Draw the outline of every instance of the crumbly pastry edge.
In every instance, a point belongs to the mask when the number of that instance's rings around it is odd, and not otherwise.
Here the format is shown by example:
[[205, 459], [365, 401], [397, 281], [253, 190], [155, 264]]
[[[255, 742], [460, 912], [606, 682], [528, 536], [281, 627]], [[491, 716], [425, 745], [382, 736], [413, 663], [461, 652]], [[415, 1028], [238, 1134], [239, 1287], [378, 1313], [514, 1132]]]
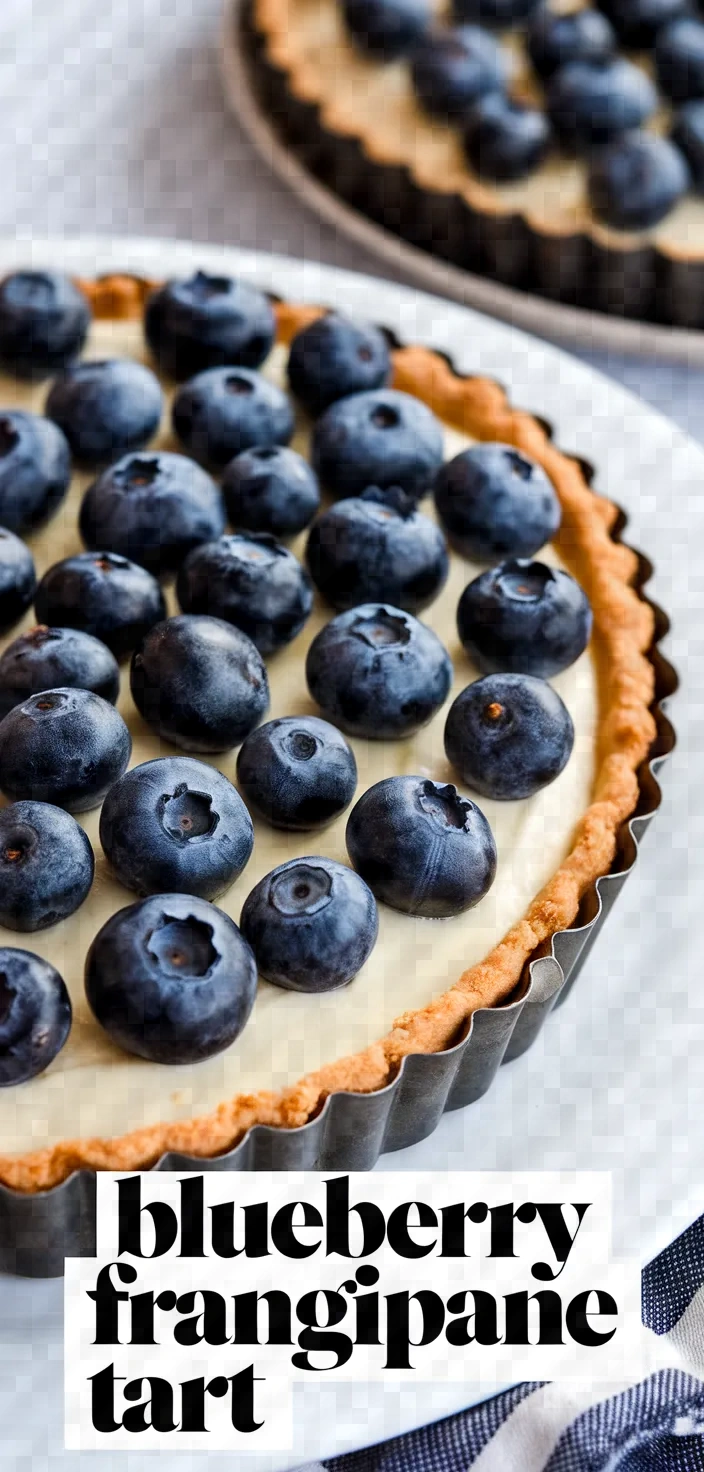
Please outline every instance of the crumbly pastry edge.
[[[286, 1129], [300, 1127], [318, 1113], [328, 1095], [338, 1091], [369, 1093], [390, 1084], [406, 1054], [438, 1052], [458, 1041], [476, 1008], [504, 1004], [520, 982], [528, 961], [559, 931], [573, 924], [584, 892], [613, 864], [619, 827], [633, 813], [638, 801], [638, 772], [654, 740], [654, 668], [647, 656], [654, 634], [654, 613], [634, 587], [638, 564], [636, 554], [611, 536], [620, 515], [616, 506], [590, 489], [582, 463], [555, 448], [544, 425], [529, 413], [512, 408], [500, 386], [486, 378], [460, 378], [439, 354], [418, 345], [394, 350], [394, 385], [423, 399], [439, 417], [476, 438], [509, 442], [541, 463], [556, 487], [564, 517], [556, 542], [562, 557], [588, 593], [594, 614], [594, 646], [599, 674], [600, 713], [596, 779], [591, 803], [577, 826], [571, 852], [525, 913], [484, 960], [463, 973], [449, 990], [425, 1007], [399, 1016], [386, 1036], [355, 1055], [339, 1059], [279, 1092], [264, 1091], [236, 1096], [203, 1117], [148, 1126], [113, 1139], [74, 1139], [18, 1156], [0, 1156], [0, 1182], [25, 1194], [51, 1189], [79, 1169], [133, 1170], [150, 1168], [167, 1150], [205, 1159], [228, 1152], [253, 1125], [262, 1124]], [[80, 282], [98, 318], [139, 317], [152, 283], [132, 276], [115, 276]], [[323, 309], [277, 303], [278, 341], [286, 342]]]

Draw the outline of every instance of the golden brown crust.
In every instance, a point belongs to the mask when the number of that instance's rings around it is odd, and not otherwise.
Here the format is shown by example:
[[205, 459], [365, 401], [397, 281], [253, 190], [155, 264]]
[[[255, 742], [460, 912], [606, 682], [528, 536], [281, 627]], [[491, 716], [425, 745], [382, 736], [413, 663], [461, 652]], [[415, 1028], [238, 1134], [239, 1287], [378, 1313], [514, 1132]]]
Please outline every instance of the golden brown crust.
[[[571, 853], [525, 914], [483, 961], [463, 973], [451, 989], [426, 1007], [397, 1017], [388, 1035], [354, 1056], [340, 1059], [283, 1091], [238, 1095], [204, 1117], [151, 1126], [116, 1139], [76, 1139], [18, 1157], [0, 1156], [0, 1181], [25, 1193], [49, 1189], [80, 1168], [131, 1170], [148, 1167], [168, 1150], [205, 1158], [226, 1152], [256, 1123], [288, 1128], [304, 1125], [334, 1091], [372, 1092], [391, 1082], [404, 1055], [439, 1051], [454, 1042], [477, 1007], [501, 1004], [510, 996], [535, 950], [575, 920], [582, 895], [612, 865], [618, 828], [633, 811], [638, 799], [638, 769], [646, 758], [656, 730], [650, 708], [654, 693], [654, 670], [647, 656], [653, 637], [653, 612], [632, 587], [638, 563], [634, 553], [611, 537], [618, 509], [590, 489], [580, 464], [555, 448], [542, 424], [525, 411], [513, 410], [499, 385], [481, 378], [460, 378], [438, 354], [417, 345], [394, 352], [394, 385], [422, 398], [444, 420], [478, 439], [499, 439], [525, 451], [541, 463], [555, 484], [564, 517], [557, 541], [561, 555], [581, 582], [591, 601], [602, 682], [599, 751], [593, 800], [577, 828]], [[139, 317], [150, 283], [116, 275], [96, 282], [80, 282], [97, 316]], [[286, 342], [321, 309], [284, 304], [276, 306], [279, 339]]]

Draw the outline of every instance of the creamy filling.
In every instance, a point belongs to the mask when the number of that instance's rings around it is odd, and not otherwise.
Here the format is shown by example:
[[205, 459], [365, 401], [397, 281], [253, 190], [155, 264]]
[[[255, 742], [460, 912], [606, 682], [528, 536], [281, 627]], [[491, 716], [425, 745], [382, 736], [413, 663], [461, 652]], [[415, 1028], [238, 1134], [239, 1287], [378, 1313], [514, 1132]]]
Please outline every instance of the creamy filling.
[[[380, 905], [380, 938], [366, 966], [346, 989], [316, 996], [292, 993], [260, 981], [253, 1014], [238, 1040], [223, 1054], [196, 1066], [164, 1067], [128, 1055], [112, 1044], [92, 1017], [83, 994], [83, 963], [92, 939], [110, 915], [136, 898], [113, 880], [99, 845], [99, 811], [80, 817], [96, 851], [96, 880], [86, 903], [70, 918], [47, 931], [26, 936], [0, 928], [0, 945], [27, 948], [47, 958], [62, 973], [72, 996], [74, 1019], [69, 1041], [47, 1071], [29, 1083], [0, 1091], [0, 1153], [24, 1152], [77, 1136], [116, 1136], [145, 1125], [204, 1114], [235, 1094], [290, 1085], [305, 1073], [360, 1050], [389, 1031], [399, 1013], [423, 1006], [449, 988], [465, 968], [481, 960], [520, 917], [569, 852], [574, 827], [588, 805], [594, 777], [598, 681], [589, 651], [553, 682], [572, 714], [576, 732], [574, 752], [561, 777], [532, 800], [512, 803], [480, 802], [496, 837], [499, 861], [495, 886], [472, 912], [443, 922], [411, 918]], [[443, 752], [443, 726], [451, 699], [477, 675], [456, 638], [455, 614], [460, 592], [480, 569], [453, 554], [448, 582], [441, 596], [421, 615], [449, 648], [456, 674], [447, 705], [422, 732], [403, 742], [352, 740], [359, 771], [358, 793], [387, 775], [410, 773], [455, 782]], [[295, 856], [322, 854], [346, 863], [345, 814], [323, 833], [285, 834], [255, 820], [255, 850], [242, 876], [217, 903], [237, 921], [247, 893], [271, 868]], [[302, 634], [268, 662], [271, 691], [270, 717], [317, 712], [306, 689], [304, 666], [308, 644], [332, 614], [319, 600]], [[76, 523], [81, 497], [92, 476], [75, 475], [67, 501], [46, 529], [30, 540], [40, 576], [55, 561], [82, 550]], [[139, 323], [97, 323], [91, 335], [87, 356], [144, 356]], [[133, 737], [132, 766], [170, 751], [139, 718], [131, 700], [125, 665], [119, 706]], [[0, 408], [42, 409], [46, 390], [0, 377]], [[284, 384], [286, 350], [277, 346], [264, 369], [268, 377]], [[471, 441], [448, 426], [444, 434], [448, 458]], [[234, 751], [210, 760], [234, 781], [237, 755]], [[305, 454], [309, 429], [301, 419], [292, 444]], [[175, 449], [166, 418], [154, 445]], [[34, 622], [32, 613], [0, 645], [0, 650]], [[169, 611], [177, 611], [173, 590], [168, 590]], [[305, 534], [292, 546], [302, 557]], [[553, 548], [540, 555], [558, 565]]]

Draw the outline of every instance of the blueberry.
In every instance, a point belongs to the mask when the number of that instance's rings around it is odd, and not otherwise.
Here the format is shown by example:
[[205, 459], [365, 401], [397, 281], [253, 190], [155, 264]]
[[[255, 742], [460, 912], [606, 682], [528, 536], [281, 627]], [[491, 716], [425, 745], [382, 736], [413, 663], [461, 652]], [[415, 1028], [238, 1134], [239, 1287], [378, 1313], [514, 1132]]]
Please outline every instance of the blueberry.
[[97, 468], [128, 452], [142, 448], [155, 434], [161, 418], [163, 400], [161, 388], [154, 374], [142, 364], [129, 358], [82, 362], [55, 380], [46, 399], [45, 412], [62, 430], [77, 461], [86, 468]]
[[502, 29], [525, 24], [541, 0], [452, 0], [453, 17], [460, 22], [474, 22], [482, 26], [488, 26]]
[[146, 636], [132, 658], [131, 691], [139, 712], [163, 739], [188, 751], [211, 753], [225, 751], [239, 744], [259, 722], [270, 705], [266, 668], [254, 644], [243, 632], [216, 618], [181, 615], [158, 624]]
[[565, 767], [573, 749], [574, 730], [571, 718], [561, 698], [549, 684], [533, 676], [515, 673], [488, 674], [464, 689], [456, 698], [448, 714], [445, 729], [445, 750], [449, 761], [470, 789], [486, 797], [503, 801], [529, 798], [555, 779]]
[[346, 25], [353, 40], [359, 49], [380, 61], [389, 62], [407, 55], [422, 38], [430, 23], [431, 9], [428, 0], [343, 0], [343, 12]]
[[177, 585], [179, 604], [185, 613], [206, 614], [233, 624], [250, 638], [262, 654], [268, 654], [288, 644], [300, 631], [312, 610], [313, 592], [309, 577], [293, 554], [266, 534], [228, 535], [194, 550], [178, 572]]
[[349, 983], [361, 969], [373, 949], [378, 934], [378, 915], [374, 896], [361, 878], [351, 869], [328, 858], [314, 856], [290, 860], [266, 875], [249, 895], [242, 910], [240, 925], [254, 952], [261, 975], [269, 981], [288, 990], [317, 993], [336, 989]]
[[497, 852], [491, 829], [483, 813], [475, 804], [459, 795], [455, 787], [412, 775], [387, 778], [368, 789], [354, 806], [347, 824], [346, 841], [351, 861], [378, 899], [405, 913], [434, 918], [451, 916], [472, 908], [489, 890], [496, 874]]
[[41, 625], [20, 636], [0, 655], [0, 719], [16, 706], [35, 694], [54, 688], [82, 688], [92, 691], [114, 705], [117, 701], [120, 685], [119, 666], [107, 646], [94, 637], [76, 629], [52, 628]]
[[0, 951], [0, 1088], [26, 1082], [45, 1070], [64, 1046], [71, 1028], [72, 1014], [70, 998], [62, 977], [47, 961], [25, 950], [3, 947]]
[[90, 323], [90, 312], [87, 299], [68, 277], [58, 272], [18, 271], [7, 276], [0, 284], [0, 362], [5, 369], [22, 378], [43, 378], [59, 372], [82, 350]]
[[166, 607], [160, 586], [148, 571], [125, 558], [109, 552], [85, 552], [58, 562], [47, 571], [39, 584], [35, 598], [35, 613], [39, 623], [80, 629], [104, 642], [118, 659], [130, 653], [150, 628], [165, 617]]
[[100, 842], [119, 883], [143, 896], [174, 891], [212, 900], [234, 882], [249, 860], [253, 844], [253, 827], [249, 813], [233, 785], [221, 772], [192, 758], [174, 756], [154, 759], [130, 770], [110, 789], [100, 815]]
[[225, 527], [225, 511], [221, 492], [209, 475], [185, 456], [166, 452], [124, 456], [102, 474], [85, 493], [80, 512], [79, 526], [85, 545], [92, 549], [106, 549], [132, 559], [158, 576], [174, 572], [194, 546], [222, 535]]
[[352, 395], [331, 405], [317, 421], [313, 430], [311, 455], [313, 464], [325, 488], [336, 497], [357, 496], [371, 486], [383, 488], [398, 486], [418, 500], [426, 493], [443, 456], [443, 439], [440, 425], [430, 409], [421, 401], [401, 391], [386, 389]]
[[234, 458], [226, 468], [222, 482], [222, 489], [230, 522], [238, 530], [268, 533], [274, 537], [284, 539], [297, 535], [307, 526], [319, 508], [320, 494], [316, 476], [306, 460], [294, 450], [280, 446], [247, 449]]
[[92, 848], [88, 837], [72, 816], [61, 808], [42, 802], [18, 801], [0, 811], [0, 924], [12, 930], [31, 932], [46, 928], [74, 913], [87, 897], [93, 881], [95, 862]]
[[465, 589], [460, 598], [457, 615], [458, 631], [463, 647], [482, 673], [515, 672], [547, 679], [570, 666], [584, 652], [591, 633], [592, 617], [588, 599], [578, 583], [565, 571], [527, 560], [511, 559], [477, 576]]
[[451, 542], [463, 556], [475, 561], [493, 563], [509, 555], [531, 556], [554, 536], [560, 524], [561, 514], [559, 501], [551, 482], [542, 467], [524, 454], [507, 445], [492, 442], [473, 446], [461, 452], [442, 467], [436, 479], [434, 491], [438, 514]]
[[305, 664], [309, 691], [326, 716], [350, 734], [376, 739], [398, 739], [408, 736], [428, 722], [447, 698], [452, 680], [452, 665], [448, 653], [432, 630], [407, 613], [388, 604], [364, 604], [334, 617], [311, 643]]
[[675, 103], [704, 98], [704, 23], [693, 18], [682, 17], [660, 31], [655, 48], [655, 64], [657, 77], [661, 90]]
[[238, 365], [255, 368], [268, 356], [275, 338], [276, 322], [271, 304], [261, 290], [243, 281], [198, 271], [188, 279], [168, 281], [152, 293], [147, 301], [144, 324], [147, 342], [161, 370], [175, 380], [182, 381], [210, 368], [228, 365]]
[[597, 62], [611, 59], [616, 49], [616, 37], [610, 22], [597, 10], [585, 8], [564, 15], [541, 7], [532, 20], [528, 35], [528, 49], [532, 63], [537, 73], [544, 79], [572, 61]]
[[33, 557], [27, 546], [12, 532], [0, 526], [0, 633], [7, 631], [18, 622], [32, 602], [36, 585], [36, 577]]
[[[386, 384], [391, 374], [391, 359], [386, 337], [377, 327], [331, 312], [318, 318], [294, 337], [289, 354], [288, 371], [290, 387], [311, 414], [318, 415], [337, 400], [354, 393], [378, 389]], [[373, 3], [380, 8], [378, 0]]]
[[694, 188], [698, 193], [704, 193], [704, 99], [684, 104], [676, 113], [671, 136], [673, 142], [681, 151], [685, 158], [691, 172], [691, 181]]
[[237, 777], [248, 804], [274, 827], [296, 831], [305, 831], [326, 826], [346, 808], [353, 798], [357, 782], [357, 767], [352, 751], [342, 734], [326, 721], [310, 716], [286, 716], [261, 725], [247, 737], [239, 752], [237, 763]]
[[628, 50], [648, 50], [654, 45], [662, 27], [678, 17], [691, 12], [690, 0], [599, 0], [599, 6], [611, 21], [624, 48]]
[[518, 180], [535, 171], [542, 163], [550, 150], [552, 139], [549, 121], [542, 110], [513, 101], [498, 92], [482, 97], [467, 116], [464, 137], [465, 150], [471, 166], [479, 178], [501, 183]]
[[125, 772], [131, 753], [131, 737], [123, 719], [112, 705], [90, 691], [73, 688], [57, 688], [37, 694], [9, 712], [0, 723], [0, 789], [11, 800], [27, 799], [54, 804], [71, 812], [82, 812], [98, 806], [111, 786]]
[[220, 468], [245, 449], [289, 443], [294, 427], [294, 414], [288, 399], [282, 390], [256, 372], [248, 369], [223, 367], [206, 370], [189, 380], [178, 393], [171, 408], [174, 432], [189, 454], [201, 463], [215, 469]]
[[28, 412], [10, 410], [0, 413], [0, 523], [21, 535], [36, 529], [48, 519], [65, 497], [71, 478], [71, 462], [68, 444], [61, 430], [49, 420]]
[[690, 182], [689, 170], [684, 156], [674, 143], [665, 138], [646, 133], [635, 133], [604, 148], [593, 161], [589, 171], [588, 188], [590, 204], [597, 218], [616, 229], [630, 231], [648, 229], [661, 221], [686, 193]]
[[306, 556], [313, 580], [324, 597], [337, 609], [346, 609], [361, 603], [380, 601], [416, 613], [433, 601], [445, 583], [448, 573], [449, 561], [444, 537], [437, 525], [417, 510], [415, 502], [402, 491], [390, 489], [385, 492], [372, 488], [360, 498], [349, 498], [335, 505], [316, 521], [309, 534]]
[[148, 898], [118, 911], [107, 921], [94, 940], [86, 959], [85, 984], [86, 998], [98, 1022], [117, 1045], [128, 1052], [161, 1064], [194, 1064], [218, 1054], [234, 1042], [247, 1022], [255, 997], [257, 977], [253, 954], [234, 922], [218, 908], [195, 896], [168, 893]]
[[574, 61], [559, 69], [551, 80], [548, 91], [548, 109], [554, 128], [564, 143], [580, 151], [586, 151], [610, 142], [621, 134], [641, 126], [656, 110], [658, 100], [655, 86], [641, 69], [623, 58], [619, 57], [599, 62]]
[[504, 87], [508, 78], [507, 59], [501, 47], [489, 33], [476, 26], [467, 25], [453, 29], [447, 28], [429, 33], [415, 53], [412, 64], [412, 81], [419, 102], [428, 113], [445, 121], [460, 121], [480, 96]]

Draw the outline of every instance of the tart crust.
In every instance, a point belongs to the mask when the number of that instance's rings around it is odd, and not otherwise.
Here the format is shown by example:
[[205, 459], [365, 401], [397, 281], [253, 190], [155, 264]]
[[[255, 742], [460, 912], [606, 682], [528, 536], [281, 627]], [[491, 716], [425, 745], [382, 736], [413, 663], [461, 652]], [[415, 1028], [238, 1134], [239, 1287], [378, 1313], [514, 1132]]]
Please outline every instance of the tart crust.
[[[636, 590], [637, 555], [615, 539], [619, 508], [590, 489], [584, 465], [553, 446], [547, 427], [529, 413], [511, 407], [503, 390], [490, 379], [459, 377], [439, 354], [417, 345], [394, 350], [394, 385], [423, 399], [445, 422], [476, 438], [506, 441], [537, 459], [549, 475], [561, 500], [563, 520], [554, 544], [591, 599], [600, 672], [600, 706], [596, 773], [592, 800], [577, 827], [571, 852], [525, 913], [483, 961], [465, 971], [448, 991], [425, 1007], [397, 1017], [388, 1035], [355, 1055], [340, 1059], [279, 1092], [262, 1091], [234, 1096], [203, 1117], [146, 1127], [113, 1139], [75, 1139], [19, 1156], [0, 1156], [0, 1182], [25, 1193], [50, 1189], [79, 1169], [133, 1170], [150, 1167], [168, 1150], [206, 1159], [229, 1151], [253, 1124], [298, 1128], [315, 1116], [330, 1093], [341, 1091], [370, 1093], [389, 1084], [406, 1054], [438, 1052], [458, 1041], [476, 1008], [505, 1004], [520, 982], [528, 962], [576, 919], [583, 894], [613, 864], [620, 825], [635, 811], [639, 793], [638, 772], [653, 742], [656, 726], [651, 711], [656, 673], [648, 657], [654, 634], [653, 610]], [[97, 318], [137, 318], [155, 282], [114, 274], [94, 281], [79, 281]], [[323, 309], [276, 303], [278, 341], [286, 343]]]

